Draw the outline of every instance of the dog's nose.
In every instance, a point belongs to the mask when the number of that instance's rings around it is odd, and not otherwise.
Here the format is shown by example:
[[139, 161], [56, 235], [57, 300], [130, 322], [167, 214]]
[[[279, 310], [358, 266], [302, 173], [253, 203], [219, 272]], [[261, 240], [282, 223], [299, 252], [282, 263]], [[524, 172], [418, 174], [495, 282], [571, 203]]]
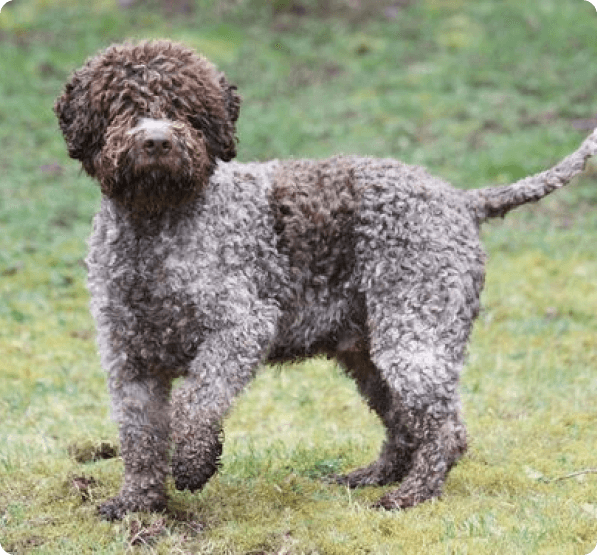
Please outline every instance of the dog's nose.
[[143, 139], [143, 148], [147, 155], [157, 157], [168, 154], [172, 148], [172, 143], [171, 138], [168, 132], [160, 129], [153, 129], [145, 132]]

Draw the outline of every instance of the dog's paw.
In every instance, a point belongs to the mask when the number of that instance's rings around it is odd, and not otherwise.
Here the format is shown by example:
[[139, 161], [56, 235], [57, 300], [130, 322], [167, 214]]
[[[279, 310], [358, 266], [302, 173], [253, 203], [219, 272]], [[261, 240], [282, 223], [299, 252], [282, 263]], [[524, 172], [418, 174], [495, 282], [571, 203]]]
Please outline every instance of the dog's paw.
[[333, 479], [336, 483], [347, 486], [351, 488], [356, 488], [373, 485], [378, 486], [385, 485], [401, 481], [407, 471], [407, 466], [402, 464], [390, 464], [385, 459], [381, 458], [368, 466], [361, 468], [344, 475], [334, 475]]
[[221, 465], [220, 460], [222, 453], [222, 443], [218, 433], [202, 436], [200, 440], [182, 442], [177, 444], [172, 458], [171, 471], [177, 490], [189, 490], [193, 492], [201, 489], [218, 470]]
[[145, 512], [163, 512], [166, 508], [166, 498], [157, 498], [150, 501], [146, 498], [135, 498], [128, 496], [119, 495], [99, 505], [98, 512], [103, 519], [108, 521], [121, 520], [127, 513], [140, 511]]
[[209, 462], [198, 465], [193, 460], [189, 461], [181, 457], [174, 457], [172, 463], [172, 473], [174, 480], [176, 489], [180, 491], [187, 490], [194, 492], [201, 489], [217, 471], [219, 467], [219, 458], [214, 462]]
[[364, 467], [366, 468], [359, 469], [344, 475], [333, 475], [331, 478], [335, 483], [346, 486], [350, 488], [356, 488], [374, 485], [384, 485], [392, 481], [380, 473], [370, 467]]
[[112, 521], [117, 520], [121, 520], [124, 516], [129, 510], [126, 505], [120, 497], [115, 497], [103, 503], [98, 507], [98, 511], [101, 517], [105, 520]]
[[417, 504], [412, 496], [405, 497], [393, 494], [395, 492], [391, 492], [384, 495], [376, 502], [371, 507], [375, 509], [390, 510], [402, 510], [412, 507]]
[[403, 484], [400, 488], [391, 491], [383, 495], [373, 506], [373, 508], [389, 510], [402, 510], [414, 507], [426, 501], [437, 498], [441, 495], [441, 491], [434, 491], [425, 487], [420, 489], [408, 488]]

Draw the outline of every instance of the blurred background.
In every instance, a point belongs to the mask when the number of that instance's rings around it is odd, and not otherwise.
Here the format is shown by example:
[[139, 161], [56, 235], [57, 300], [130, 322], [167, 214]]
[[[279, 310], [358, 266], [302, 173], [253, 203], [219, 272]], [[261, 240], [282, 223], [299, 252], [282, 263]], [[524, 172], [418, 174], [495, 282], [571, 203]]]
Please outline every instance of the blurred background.
[[597, 124], [597, 10], [586, 0], [98, 0], [11, 0], [0, 11], [0, 544], [9, 553], [364, 553], [587, 554], [597, 541], [596, 429], [597, 365], [597, 171], [594, 162], [570, 188], [485, 227], [482, 238], [489, 254], [488, 278], [463, 380], [463, 400], [472, 449], [451, 475], [444, 500], [404, 514], [385, 514], [366, 509], [381, 493], [380, 487], [352, 492], [322, 483], [321, 477], [370, 462], [377, 455], [383, 430], [332, 362], [320, 360], [263, 372], [227, 421], [223, 471], [197, 496], [172, 492], [171, 515], [131, 518], [119, 525], [98, 522], [96, 502], [116, 493], [122, 469], [117, 453], [117, 431], [109, 419], [104, 375], [96, 353], [85, 282], [85, 242], [100, 196], [98, 187], [69, 159], [51, 107], [71, 72], [98, 50], [125, 40], [165, 38], [183, 42], [204, 54], [237, 85], [243, 99], [238, 128], [240, 161], [353, 153], [398, 159], [428, 167], [431, 172], [465, 188], [508, 183], [551, 166], [573, 150]]

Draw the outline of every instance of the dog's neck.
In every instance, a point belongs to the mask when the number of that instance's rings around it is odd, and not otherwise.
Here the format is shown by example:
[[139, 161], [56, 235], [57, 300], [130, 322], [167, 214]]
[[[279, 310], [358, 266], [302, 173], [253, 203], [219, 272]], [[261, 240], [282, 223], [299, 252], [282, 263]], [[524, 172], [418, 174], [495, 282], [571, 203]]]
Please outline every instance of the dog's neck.
[[186, 203], [172, 207], [163, 207], [152, 211], [140, 210], [126, 206], [114, 199], [102, 195], [100, 211], [119, 228], [129, 229], [135, 237], [154, 237], [170, 230], [173, 234], [180, 224], [196, 217], [202, 210], [204, 202], [204, 194], [202, 193]]

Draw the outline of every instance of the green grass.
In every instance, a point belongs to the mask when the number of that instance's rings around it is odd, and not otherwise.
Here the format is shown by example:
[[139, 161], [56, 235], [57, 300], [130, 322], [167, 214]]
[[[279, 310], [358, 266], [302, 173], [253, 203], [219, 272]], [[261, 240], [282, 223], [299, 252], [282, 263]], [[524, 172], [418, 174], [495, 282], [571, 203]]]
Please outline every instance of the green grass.
[[156, 7], [121, 10], [112, 1], [12, 0], [0, 13], [0, 500], [0, 545], [10, 553], [55, 554], [185, 553], [216, 554], [523, 554], [586, 555], [597, 544], [597, 475], [584, 471], [597, 468], [597, 218], [597, 171], [594, 164], [570, 188], [484, 227], [483, 239], [490, 258], [482, 312], [474, 330], [462, 388], [471, 449], [451, 474], [442, 499], [406, 512], [384, 513], [367, 508], [387, 487], [348, 491], [321, 478], [370, 462], [377, 454], [384, 431], [331, 361], [316, 360], [280, 369], [264, 369], [227, 419], [223, 470], [197, 495], [172, 491], [169, 515], [129, 515], [121, 524], [99, 521], [96, 504], [117, 492], [123, 466], [119, 458], [89, 461], [96, 445], [117, 443], [117, 431], [108, 414], [109, 400], [95, 347], [83, 265], [91, 218], [99, 203], [99, 191], [67, 157], [51, 108], [70, 72], [101, 47], [126, 38], [165, 37], [184, 41], [205, 53], [237, 84], [244, 99], [239, 126], [241, 160], [294, 156], [321, 157], [339, 152], [391, 156], [426, 167], [461, 187], [505, 183], [548, 167], [574, 149], [587, 132], [576, 129], [597, 113], [596, 12], [583, 0], [413, 0], [408, 7], [386, 11], [383, 0], [357, 3], [340, 0], [318, 1], [198, 0], [192, 17], [165, 17]]

